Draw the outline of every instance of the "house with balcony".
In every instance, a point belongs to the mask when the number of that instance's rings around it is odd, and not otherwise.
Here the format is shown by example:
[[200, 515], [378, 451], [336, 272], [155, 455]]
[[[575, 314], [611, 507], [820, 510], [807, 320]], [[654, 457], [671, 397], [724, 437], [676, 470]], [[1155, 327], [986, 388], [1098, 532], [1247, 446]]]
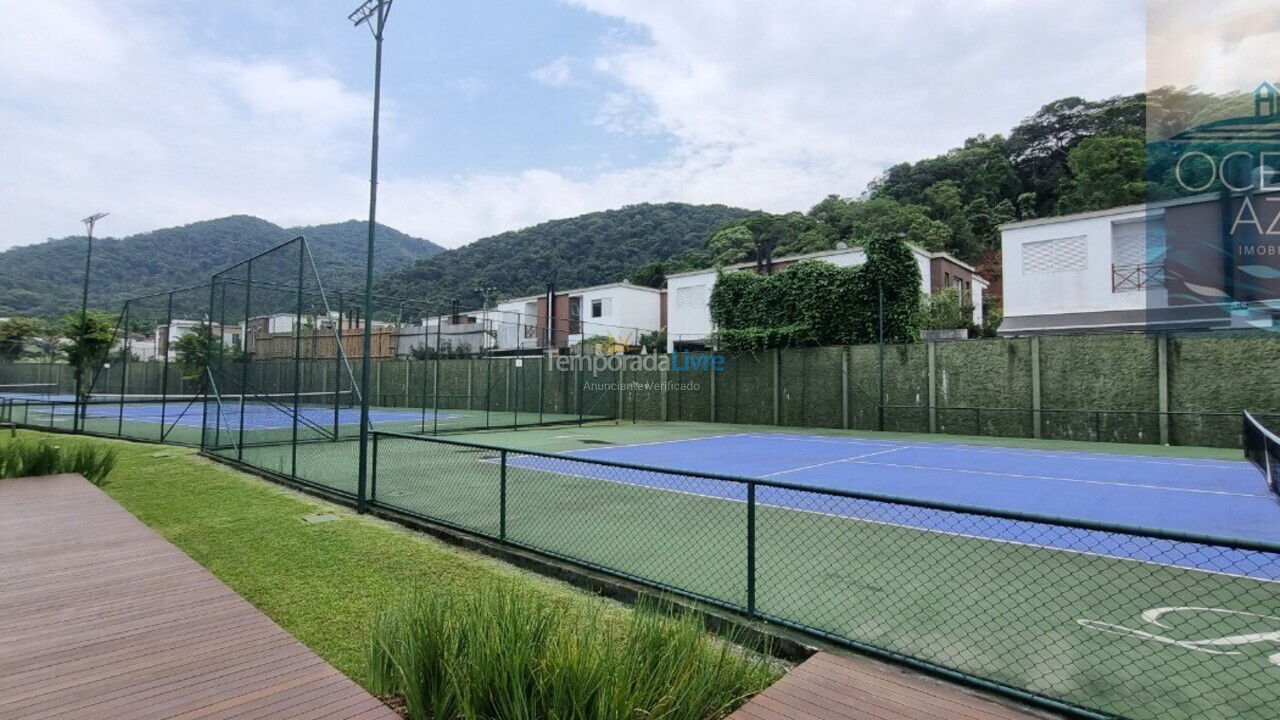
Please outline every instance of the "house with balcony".
[[[704, 348], [710, 345], [714, 330], [710, 309], [710, 300], [719, 272], [745, 271], [771, 274], [802, 260], [817, 260], [843, 267], [860, 265], [866, 262], [865, 249], [854, 247], [787, 256], [774, 259], [766, 265], [755, 261], [732, 264], [719, 269], [711, 268], [667, 275], [665, 320], [668, 333], [668, 352], [689, 348]], [[922, 282], [921, 292], [930, 295], [954, 286], [972, 306], [973, 322], [980, 325], [984, 316], [984, 293], [990, 282], [976, 273], [975, 268], [943, 252], [931, 252], [909, 244], [919, 268]]]
[[608, 343], [627, 348], [638, 347], [643, 336], [660, 330], [666, 322], [662, 290], [621, 282], [512, 299], [499, 303], [488, 318], [497, 334], [497, 347], [503, 351], [536, 350], [550, 348], [560, 349], [575, 347], [585, 341]]
[[1001, 228], [1004, 287], [1004, 318], [1000, 335], [1011, 336], [1056, 333], [1276, 328], [1280, 308], [1280, 193], [1206, 195], [1005, 224]]

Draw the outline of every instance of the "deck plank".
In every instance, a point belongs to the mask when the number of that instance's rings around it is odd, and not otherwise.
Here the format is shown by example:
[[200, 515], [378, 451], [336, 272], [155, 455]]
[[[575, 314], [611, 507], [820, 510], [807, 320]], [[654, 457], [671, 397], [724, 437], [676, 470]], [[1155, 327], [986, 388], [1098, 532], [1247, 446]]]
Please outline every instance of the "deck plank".
[[0, 633], [0, 720], [23, 720], [92, 718], [96, 720], [306, 718], [398, 720], [396, 713], [333, 668], [220, 581], [79, 476], [62, 476], [0, 480]]
[[909, 720], [1041, 720], [1052, 715], [1019, 709], [922, 675], [868, 660], [844, 657], [820, 652], [794, 669], [730, 716], [729, 720]]

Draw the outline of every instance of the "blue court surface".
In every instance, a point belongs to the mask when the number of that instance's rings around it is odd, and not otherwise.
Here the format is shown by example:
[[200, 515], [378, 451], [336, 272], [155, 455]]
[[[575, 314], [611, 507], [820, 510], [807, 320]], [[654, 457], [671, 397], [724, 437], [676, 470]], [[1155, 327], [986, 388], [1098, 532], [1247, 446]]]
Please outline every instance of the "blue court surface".
[[[818, 489], [827, 488], [959, 505], [977, 510], [992, 509], [1203, 535], [1280, 543], [1280, 502], [1254, 467], [1245, 462], [1110, 454], [762, 433], [710, 437], [569, 451], [563, 459], [534, 456], [512, 457], [510, 465], [744, 502], [744, 485], [656, 472], [638, 472], [572, 461], [583, 458], [778, 481]], [[1263, 554], [1169, 541], [1135, 540], [1130, 536], [853, 499], [798, 490], [760, 486], [756, 498], [763, 505], [956, 534], [1167, 564], [1172, 557], [1181, 566], [1280, 581], [1280, 563]]]

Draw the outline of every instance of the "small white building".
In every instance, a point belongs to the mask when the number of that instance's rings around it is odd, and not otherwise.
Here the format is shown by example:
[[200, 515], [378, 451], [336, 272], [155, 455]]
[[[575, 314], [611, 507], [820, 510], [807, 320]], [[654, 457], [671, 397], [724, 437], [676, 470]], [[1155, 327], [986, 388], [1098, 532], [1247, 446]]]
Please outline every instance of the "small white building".
[[1232, 196], [1207, 195], [1006, 224], [1002, 226], [1004, 320], [999, 333], [1007, 336], [1051, 333], [1263, 327], [1273, 328], [1280, 311], [1275, 299], [1280, 296], [1280, 244], [1269, 237], [1280, 213], [1273, 196], [1239, 194]]
[[534, 349], [550, 346], [557, 348], [571, 347], [591, 338], [607, 338], [620, 345], [631, 347], [639, 345], [642, 336], [660, 330], [663, 326], [663, 291], [624, 282], [556, 292], [550, 302], [547, 295], [516, 298], [499, 303], [489, 319], [497, 332], [498, 348], [502, 350]]
[[[706, 346], [714, 332], [709, 305], [717, 277], [717, 268], [699, 270], [667, 275], [667, 307], [668, 353], [682, 346]], [[976, 269], [944, 252], [931, 252], [909, 245], [920, 269], [922, 283], [921, 293], [931, 294], [948, 287], [958, 287], [973, 303], [973, 322], [980, 325], [984, 316], [984, 295], [989, 281], [976, 274]], [[843, 267], [862, 265], [866, 262], [866, 252], [861, 248], [847, 248], [774, 258], [770, 271], [774, 273], [801, 260], [819, 260]], [[757, 263], [753, 261], [723, 266], [722, 271], [757, 271]]]

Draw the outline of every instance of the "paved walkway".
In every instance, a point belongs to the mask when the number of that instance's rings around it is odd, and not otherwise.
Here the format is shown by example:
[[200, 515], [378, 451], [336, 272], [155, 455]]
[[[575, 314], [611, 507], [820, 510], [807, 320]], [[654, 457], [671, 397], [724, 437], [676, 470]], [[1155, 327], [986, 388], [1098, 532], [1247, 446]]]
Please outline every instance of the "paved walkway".
[[198, 718], [290, 718], [316, 720], [397, 720], [397, 715], [305, 647], [215, 577], [79, 476], [66, 475], [0, 481], [0, 720]]
[[1047, 716], [1029, 714], [961, 690], [928, 677], [869, 661], [846, 658], [819, 652], [730, 716], [729, 720], [1042, 720]]

